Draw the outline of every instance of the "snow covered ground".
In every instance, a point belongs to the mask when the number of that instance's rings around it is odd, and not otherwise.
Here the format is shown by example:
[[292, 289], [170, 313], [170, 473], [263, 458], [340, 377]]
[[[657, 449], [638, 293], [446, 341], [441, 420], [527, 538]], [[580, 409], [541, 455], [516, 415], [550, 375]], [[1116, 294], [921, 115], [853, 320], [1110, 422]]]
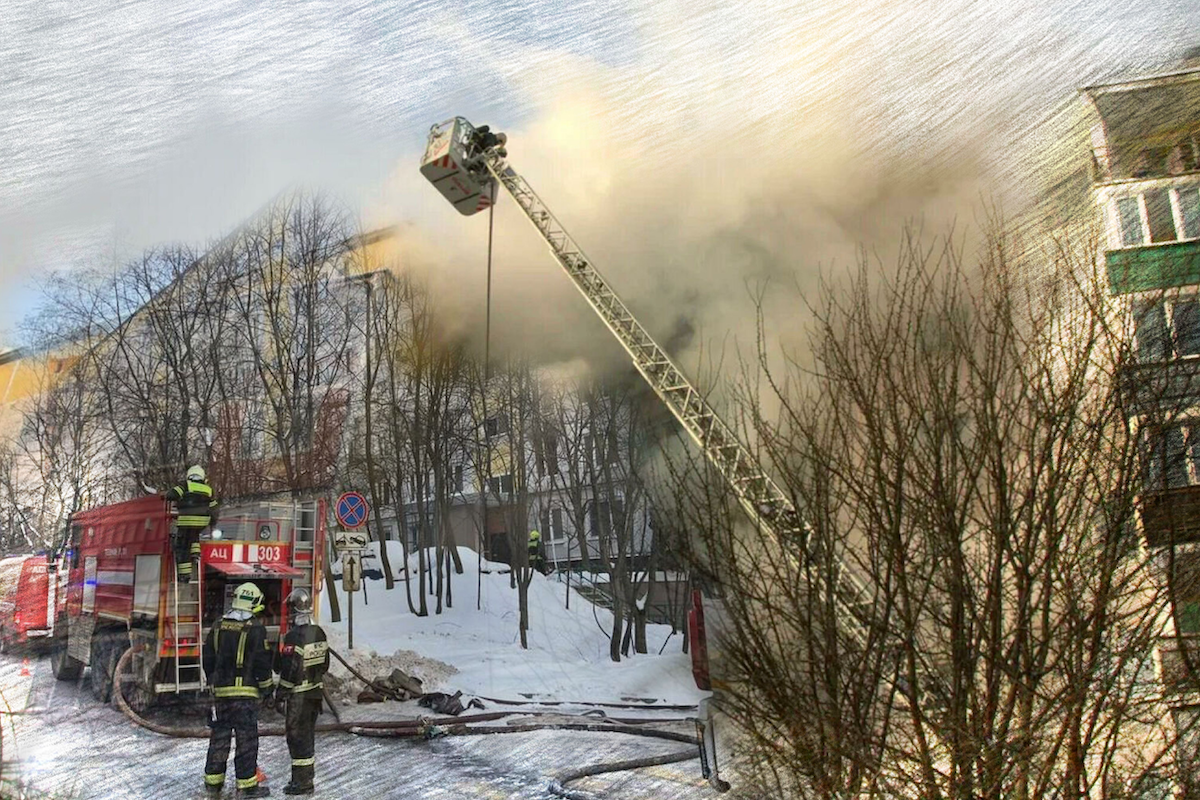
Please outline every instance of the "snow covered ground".
[[[458, 548], [465, 572], [452, 578], [454, 606], [433, 614], [435, 598], [427, 597], [429, 615], [423, 618], [410, 613], [403, 580], [404, 561], [398, 542], [388, 542], [393, 573], [399, 577], [394, 589], [386, 592], [383, 580], [364, 580], [366, 601], [361, 591], [354, 595], [354, 651], [348, 650], [348, 596], [336, 585], [343, 621], [331, 624], [328, 594], [322, 595], [320, 620], [336, 649], [358, 666], [372, 654], [397, 657], [393, 663], [425, 680], [425, 689], [504, 699], [619, 702], [626, 698], [646, 698], [672, 704], [696, 704], [706, 694], [695, 687], [688, 656], [680, 652], [680, 635], [672, 637], [662, 655], [656, 655], [671, 634], [669, 626], [647, 625], [647, 653], [613, 663], [608, 656], [612, 612], [592, 605], [572, 589], [568, 610], [565, 585], [535, 573], [529, 588], [530, 626], [527, 651], [520, 646], [517, 591], [509, 587], [508, 566], [482, 561], [472, 549]], [[417, 598], [417, 555], [408, 560], [414, 606]], [[372, 543], [371, 558], [364, 560], [364, 569], [378, 568], [378, 543]]]
[[[96, 703], [86, 685], [54, 681], [46, 658], [32, 660], [26, 677], [20, 656], [0, 656], [0, 720], [3, 761], [0, 780], [19, 779], [32, 789], [28, 798], [63, 800], [191, 800], [202, 797], [202, 776], [207, 740], [170, 738], [135, 726], [113, 707]], [[317, 734], [317, 800], [368, 799], [409, 800], [555, 800], [546, 787], [552, 777], [574, 767], [689, 749], [685, 745], [618, 734], [546, 730], [501, 736], [454, 736], [428, 741], [365, 738], [344, 733]], [[571, 783], [571, 789], [609, 800], [698, 800], [720, 797], [701, 779], [697, 760], [672, 765], [611, 774]], [[289, 772], [289, 754], [281, 736], [260, 739], [259, 765], [269, 777], [273, 797], [280, 797]], [[233, 785], [226, 785], [224, 800], [235, 800]], [[360, 710], [378, 715], [384, 710], [375, 705]], [[198, 725], [198, 718], [189, 717], [179, 721]], [[16, 796], [0, 788], [0, 797]]]
[[[454, 607], [421, 618], [409, 613], [403, 582], [387, 593], [381, 580], [366, 581], [367, 604], [361, 592], [355, 595], [354, 651], [347, 649], [347, 620], [330, 624], [328, 602], [323, 603], [321, 618], [335, 648], [374, 677], [394, 665], [425, 680], [425, 689], [524, 701], [620, 702], [625, 698], [651, 698], [670, 704], [695, 704], [702, 696], [692, 682], [689, 659], [679, 652], [679, 636], [673, 638], [662, 655], [635, 656], [616, 665], [607, 658], [610, 614], [573, 593], [570, 610], [565, 609], [565, 586], [536, 574], [530, 589], [531, 627], [528, 651], [519, 646], [517, 599], [502, 565], [484, 563], [481, 575], [475, 552], [463, 549], [464, 574], [454, 576]], [[47, 658], [0, 657], [0, 744], [3, 748], [3, 777], [18, 774], [43, 796], [89, 800], [93, 798], [146, 798], [182, 800], [199, 796], [206, 740], [169, 738], [135, 726], [116, 710], [93, 701], [84, 678], [80, 685], [59, 683], [51, 677]], [[615, 733], [546, 730], [500, 736], [452, 736], [431, 741], [372, 739], [334, 732], [317, 735], [318, 798], [368, 797], [443, 800], [470, 798], [549, 800], [548, 780], [574, 767], [689, 749], [687, 745]], [[684, 800], [717, 796], [700, 777], [697, 759], [680, 763], [589, 778], [570, 787], [614, 800]], [[281, 737], [267, 737], [261, 744], [259, 764], [271, 776], [275, 797], [288, 772], [288, 754]], [[343, 707], [342, 719], [411, 717], [431, 713], [412, 702]], [[610, 716], [687, 717], [687, 711], [608, 710]], [[650, 625], [647, 645], [655, 654], [670, 632], [669, 628]], [[582, 713], [580, 707], [562, 706], [557, 712]], [[480, 609], [476, 611], [476, 584], [481, 579]], [[264, 717], [265, 724], [279, 724], [278, 715]], [[403, 570], [398, 549], [392, 567]], [[347, 599], [337, 586], [345, 618]], [[487, 702], [486, 711], [509, 709]], [[176, 722], [196, 725], [191, 717]]]

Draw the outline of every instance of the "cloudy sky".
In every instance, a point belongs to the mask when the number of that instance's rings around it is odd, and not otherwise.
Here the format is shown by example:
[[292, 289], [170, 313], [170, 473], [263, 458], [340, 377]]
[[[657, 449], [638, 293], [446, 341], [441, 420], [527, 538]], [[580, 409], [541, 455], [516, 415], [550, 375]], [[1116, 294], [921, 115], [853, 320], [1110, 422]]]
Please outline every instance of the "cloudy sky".
[[[456, 114], [510, 131], [512, 157], [578, 234], [612, 257], [642, 266], [623, 277], [632, 295], [673, 281], [662, 265], [702, 235], [707, 243], [686, 281], [716, 280], [726, 262], [764, 251], [817, 259], [836, 258], [821, 242], [869, 239], [894, 220], [992, 189], [1011, 178], [1019, 149], [1048, 113], [1070, 101], [1077, 86], [1169, 64], [1188, 46], [1200, 44], [1200, 4], [1192, 0], [1012, 0], [921, 0], [546, 2], [409, 3], [213, 0], [204, 3], [6, 0], [0, 33], [0, 342], [11, 342], [48, 269], [76, 262], [114, 262], [161, 241], [203, 243], [226, 232], [285, 187], [300, 182], [325, 187], [344, 199], [368, 225], [408, 221], [434, 241], [457, 238], [464, 223], [418, 178], [416, 167], [429, 125]], [[446, 252], [476, 252], [479, 225]], [[532, 239], [512, 245], [511, 259], [522, 259]], [[675, 286], [674, 302], [686, 302], [689, 292]], [[786, 238], [797, 229], [807, 233], [803, 243]]]

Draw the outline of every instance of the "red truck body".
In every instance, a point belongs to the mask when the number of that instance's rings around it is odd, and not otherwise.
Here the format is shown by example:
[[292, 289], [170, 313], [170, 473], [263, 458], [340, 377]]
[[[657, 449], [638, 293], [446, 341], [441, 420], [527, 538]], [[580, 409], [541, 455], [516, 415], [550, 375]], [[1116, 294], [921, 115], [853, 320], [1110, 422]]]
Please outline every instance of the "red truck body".
[[131, 646], [140, 645], [132, 664], [135, 685], [125, 693], [140, 705], [148, 705], [159, 694], [199, 691], [205, 687], [200, 667], [200, 645], [210, 626], [228, 610], [234, 588], [245, 581], [253, 582], [264, 592], [266, 609], [262, 616], [272, 642], [287, 632], [283, 601], [293, 586], [305, 586], [318, 595], [325, 538], [325, 504], [323, 500], [291, 500], [223, 505], [216, 530], [202, 533], [200, 568], [196, 583], [180, 588], [176, 584], [174, 558], [170, 544], [174, 521], [172, 505], [157, 495], [82, 511], [72, 516], [67, 543], [55, 565], [56, 590], [52, 660], [55, 675], [64, 680], [78, 677], [84, 665], [90, 665], [94, 692], [101, 700], [110, 696], [116, 660]]
[[47, 610], [50, 603], [50, 586], [47, 569], [47, 557], [43, 555], [23, 555], [0, 560], [0, 648], [4, 650], [48, 642], [51, 632]]

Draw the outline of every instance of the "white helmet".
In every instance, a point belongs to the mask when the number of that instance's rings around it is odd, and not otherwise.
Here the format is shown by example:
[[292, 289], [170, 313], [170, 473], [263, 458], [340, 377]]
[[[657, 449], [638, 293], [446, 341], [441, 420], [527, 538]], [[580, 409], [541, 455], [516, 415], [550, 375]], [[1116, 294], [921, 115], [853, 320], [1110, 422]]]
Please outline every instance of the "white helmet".
[[235, 590], [231, 606], [235, 610], [247, 611], [256, 614], [261, 613], [264, 609], [264, 597], [262, 591], [253, 583], [247, 582], [238, 586]]
[[186, 477], [188, 481], [204, 482], [206, 479], [206, 474], [204, 469], [199, 465], [193, 465], [188, 469]]

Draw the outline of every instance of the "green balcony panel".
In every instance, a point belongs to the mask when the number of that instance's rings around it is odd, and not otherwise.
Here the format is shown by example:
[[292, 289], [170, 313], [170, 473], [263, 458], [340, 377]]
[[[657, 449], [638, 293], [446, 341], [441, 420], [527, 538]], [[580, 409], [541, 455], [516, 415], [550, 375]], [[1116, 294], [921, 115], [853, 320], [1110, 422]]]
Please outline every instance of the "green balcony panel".
[[1200, 284], [1200, 240], [1145, 247], [1106, 251], [1106, 262], [1110, 291], [1115, 295]]

